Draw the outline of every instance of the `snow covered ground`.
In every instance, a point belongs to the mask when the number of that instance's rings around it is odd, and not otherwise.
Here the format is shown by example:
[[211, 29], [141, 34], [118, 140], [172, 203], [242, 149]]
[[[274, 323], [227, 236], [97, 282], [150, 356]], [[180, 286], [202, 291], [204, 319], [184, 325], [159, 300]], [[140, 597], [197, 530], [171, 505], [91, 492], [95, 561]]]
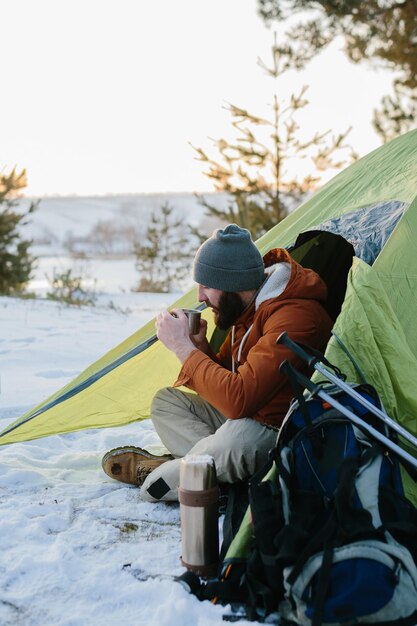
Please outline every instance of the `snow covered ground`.
[[[185, 572], [180, 563], [181, 537], [179, 505], [151, 504], [141, 501], [138, 489], [111, 480], [101, 471], [101, 457], [108, 449], [120, 445], [157, 443], [157, 438], [150, 419], [142, 422], [115, 429], [90, 430], [0, 447], [0, 626], [143, 626], [220, 625], [228, 609], [205, 602], [201, 603], [172, 578]], [[74, 238], [90, 233], [98, 221], [124, 220], [134, 214], [142, 216], [167, 199], [194, 214], [195, 198], [185, 197], [64, 198], [43, 200], [31, 218], [27, 233], [37, 241], [33, 251], [39, 262], [28, 290], [38, 298], [25, 300], [0, 297], [0, 429], [72, 380], [85, 368], [177, 299], [179, 294], [148, 294], [130, 292], [139, 279], [132, 256], [73, 260], [61, 243], [70, 230]], [[85, 279], [83, 284], [97, 293], [97, 306], [77, 308], [42, 299], [50, 288], [48, 277], [70, 268]]]
[[[179, 505], [153, 504], [142, 502], [137, 489], [111, 480], [102, 472], [100, 464], [103, 453], [116, 445], [157, 443], [151, 421], [146, 421], [116, 429], [93, 430], [54, 436], [0, 448], [0, 543], [2, 557], [0, 567], [0, 626], [104, 626], [112, 624], [172, 626], [221, 624], [226, 608], [197, 600], [171, 578], [186, 571], [180, 564], [181, 540]], [[0, 425], [2, 429], [12, 420], [75, 377], [82, 369], [126, 337], [174, 299], [173, 295], [141, 294], [125, 294], [131, 313], [125, 314], [104, 307], [82, 308], [66, 307], [50, 301], [0, 298]]]

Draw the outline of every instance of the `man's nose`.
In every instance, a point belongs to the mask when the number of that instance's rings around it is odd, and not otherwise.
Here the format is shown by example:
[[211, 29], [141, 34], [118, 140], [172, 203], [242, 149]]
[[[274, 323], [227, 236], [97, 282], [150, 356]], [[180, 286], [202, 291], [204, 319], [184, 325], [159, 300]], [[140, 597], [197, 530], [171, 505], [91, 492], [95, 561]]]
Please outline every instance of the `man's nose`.
[[204, 287], [201, 285], [199, 285], [198, 288], [198, 298], [199, 302], [205, 302], [207, 301], [207, 297], [205, 293]]

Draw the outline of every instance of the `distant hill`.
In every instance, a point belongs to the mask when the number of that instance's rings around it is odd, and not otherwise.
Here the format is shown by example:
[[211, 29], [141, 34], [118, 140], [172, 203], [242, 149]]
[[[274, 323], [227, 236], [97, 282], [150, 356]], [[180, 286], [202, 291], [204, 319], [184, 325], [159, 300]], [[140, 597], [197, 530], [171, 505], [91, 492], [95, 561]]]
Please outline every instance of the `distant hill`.
[[[193, 193], [157, 193], [153, 194], [137, 194], [92, 196], [46, 197], [40, 200], [39, 207], [30, 217], [29, 223], [25, 227], [25, 236], [34, 239], [33, 253], [38, 256], [47, 256], [80, 253], [96, 255], [125, 255], [131, 253], [132, 243], [145, 229], [151, 213], [166, 203], [173, 207], [179, 218], [194, 226], [202, 226], [205, 233], [209, 232], [218, 225], [205, 216], [204, 210]], [[226, 195], [219, 193], [203, 194], [215, 206], [220, 208], [226, 206]], [[23, 197], [19, 202], [20, 206], [27, 208], [33, 199]]]

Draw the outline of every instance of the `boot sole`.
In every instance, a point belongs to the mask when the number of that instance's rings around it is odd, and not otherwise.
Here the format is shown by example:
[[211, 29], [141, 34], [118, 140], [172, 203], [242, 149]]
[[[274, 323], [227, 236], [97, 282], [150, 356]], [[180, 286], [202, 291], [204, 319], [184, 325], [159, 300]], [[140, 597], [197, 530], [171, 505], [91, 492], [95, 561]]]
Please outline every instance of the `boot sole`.
[[133, 446], [122, 446], [109, 451], [103, 456], [102, 461], [102, 466], [104, 469], [104, 464], [111, 458], [117, 458], [117, 456], [127, 453], [131, 453], [136, 454], [145, 458], [153, 460], [160, 460], [164, 459], [168, 460], [172, 460], [173, 457], [169, 455], [164, 455], [160, 456], [154, 455], [141, 448]]
[[[111, 450], [105, 454], [102, 460], [102, 468], [105, 474], [111, 478], [120, 482], [137, 486], [141, 486], [145, 480], [146, 476], [163, 463], [173, 459], [171, 455], [156, 456], [141, 448], [133, 446], [123, 446]], [[145, 470], [145, 476], [138, 479], [138, 471], [141, 467], [141, 475]]]

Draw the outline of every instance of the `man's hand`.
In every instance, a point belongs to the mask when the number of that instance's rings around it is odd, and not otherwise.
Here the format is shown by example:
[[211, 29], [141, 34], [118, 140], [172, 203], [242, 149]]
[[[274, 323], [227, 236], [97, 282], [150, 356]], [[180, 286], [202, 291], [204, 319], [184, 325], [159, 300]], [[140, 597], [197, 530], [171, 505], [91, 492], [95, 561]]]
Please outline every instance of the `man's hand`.
[[[167, 311], [161, 312], [156, 319], [156, 333], [158, 338], [169, 350], [173, 351], [183, 364], [192, 351], [198, 346], [194, 344], [189, 335], [189, 326], [188, 319], [184, 312], [180, 309], [175, 309], [171, 312], [174, 313], [175, 317]], [[199, 334], [194, 337], [199, 337], [201, 332], [201, 328]]]
[[198, 333], [190, 336], [191, 340], [197, 349], [198, 349], [208, 355], [210, 349], [209, 347], [209, 343], [207, 339], [207, 329], [208, 325], [206, 320], [200, 317], [200, 328]]

